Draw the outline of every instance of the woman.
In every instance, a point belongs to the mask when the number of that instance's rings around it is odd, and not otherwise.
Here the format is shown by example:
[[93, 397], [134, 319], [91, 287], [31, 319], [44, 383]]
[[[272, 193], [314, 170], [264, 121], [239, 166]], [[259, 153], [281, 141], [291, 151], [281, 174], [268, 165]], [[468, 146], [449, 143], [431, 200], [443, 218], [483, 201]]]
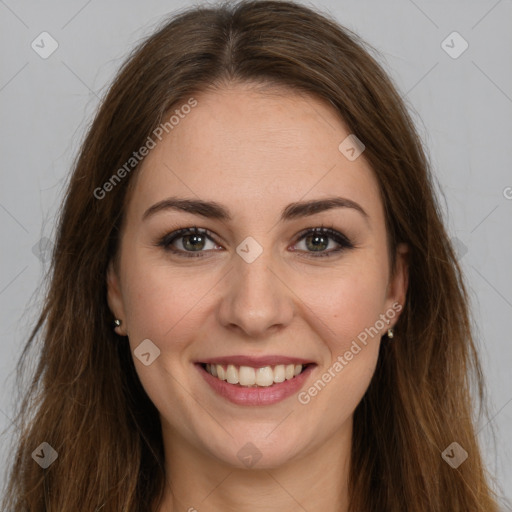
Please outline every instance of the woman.
[[[22, 429], [4, 507], [13, 511], [289, 511], [497, 511], [480, 455], [472, 422], [471, 377], [482, 399], [482, 376], [471, 334], [464, 284], [435, 199], [427, 160], [413, 125], [392, 83], [354, 34], [307, 8], [290, 2], [258, 1], [212, 7], [193, 8], [174, 18], [138, 48], [122, 68], [100, 108], [86, 138], [73, 173], [61, 215], [49, 290], [42, 314], [25, 350], [41, 335], [42, 353], [32, 386], [18, 414]], [[34, 399], [37, 406], [30, 419], [27, 409]]]

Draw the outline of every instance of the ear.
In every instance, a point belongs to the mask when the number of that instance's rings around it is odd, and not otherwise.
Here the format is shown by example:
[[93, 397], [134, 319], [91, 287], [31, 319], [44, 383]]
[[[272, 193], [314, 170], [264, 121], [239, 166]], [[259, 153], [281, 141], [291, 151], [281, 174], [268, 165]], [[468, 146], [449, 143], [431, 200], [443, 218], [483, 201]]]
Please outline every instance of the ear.
[[121, 325], [115, 327], [116, 333], [123, 336], [126, 336], [126, 318], [120, 284], [120, 280], [113, 261], [110, 261], [107, 271], [107, 300], [109, 307], [115, 318], [121, 320]]
[[405, 303], [409, 279], [409, 246], [405, 243], [400, 243], [397, 247], [395, 257], [395, 267], [388, 284], [388, 288], [386, 302], [387, 307], [391, 308], [393, 304], [399, 303], [401, 307], [397, 313], [393, 324], [396, 324], [401, 311]]

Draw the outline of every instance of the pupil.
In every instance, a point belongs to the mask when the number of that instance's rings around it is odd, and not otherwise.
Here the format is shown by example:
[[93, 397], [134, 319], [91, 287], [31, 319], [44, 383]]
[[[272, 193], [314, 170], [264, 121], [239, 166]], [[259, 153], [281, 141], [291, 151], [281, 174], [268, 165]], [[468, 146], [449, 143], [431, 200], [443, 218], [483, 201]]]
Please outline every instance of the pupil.
[[[188, 235], [184, 237], [185, 242], [184, 244], [185, 248], [194, 250], [203, 248], [201, 247], [203, 246], [193, 245], [199, 241], [199, 244], [204, 243], [202, 235], [199, 235], [196, 234], [192, 235]], [[191, 238], [195, 241], [191, 244], [186, 242], [190, 242]]]
[[[306, 246], [307, 244], [308, 239], [313, 241], [313, 250], [315, 251], [319, 251], [325, 249], [327, 246], [325, 242], [325, 236], [321, 235], [311, 235], [306, 238]], [[322, 246], [324, 247], [318, 247], [320, 246], [318, 245]], [[321, 242], [318, 241], [323, 241], [323, 243]]]

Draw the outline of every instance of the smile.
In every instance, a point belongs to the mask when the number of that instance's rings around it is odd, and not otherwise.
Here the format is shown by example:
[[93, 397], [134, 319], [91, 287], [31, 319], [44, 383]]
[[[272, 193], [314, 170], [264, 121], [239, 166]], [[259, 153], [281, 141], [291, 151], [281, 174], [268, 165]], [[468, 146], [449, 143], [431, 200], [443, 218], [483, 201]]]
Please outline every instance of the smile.
[[307, 365], [297, 364], [280, 364], [273, 366], [265, 366], [256, 368], [249, 366], [239, 366], [232, 364], [225, 365], [217, 364], [204, 364], [204, 369], [211, 375], [222, 381], [226, 381], [231, 384], [249, 387], [267, 387], [292, 379], [301, 374]]
[[246, 357], [243, 361], [225, 361], [197, 362], [195, 366], [204, 380], [215, 394], [237, 405], [254, 406], [273, 405], [297, 393], [304, 387], [307, 380], [317, 364], [304, 361], [277, 361], [273, 358], [258, 361], [254, 360], [248, 361]]

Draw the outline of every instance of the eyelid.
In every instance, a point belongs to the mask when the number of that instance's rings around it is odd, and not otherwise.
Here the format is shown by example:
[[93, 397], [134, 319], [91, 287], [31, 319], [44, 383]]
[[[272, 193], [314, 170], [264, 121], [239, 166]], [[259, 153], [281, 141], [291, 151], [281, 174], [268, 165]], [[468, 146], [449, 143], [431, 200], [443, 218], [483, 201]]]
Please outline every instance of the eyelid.
[[300, 242], [310, 234], [316, 234], [323, 235], [335, 241], [339, 246], [338, 248], [327, 251], [297, 251], [297, 254], [302, 257], [314, 260], [323, 257], [331, 258], [340, 255], [347, 250], [355, 248], [355, 244], [343, 233], [332, 226], [324, 226], [323, 224], [320, 226], [307, 228], [298, 233], [297, 238], [294, 245]]
[[323, 225], [307, 228], [303, 230], [297, 234], [297, 238], [295, 243], [302, 240], [305, 236], [311, 233], [317, 233], [321, 234], [328, 235], [332, 238], [336, 239], [340, 239], [344, 245], [352, 247], [353, 245], [349, 238], [343, 233], [336, 229], [331, 225], [327, 226]]
[[[318, 251], [315, 255], [315, 251], [306, 251], [304, 256], [309, 258], [328, 257], [332, 254], [338, 254], [345, 250], [354, 248], [355, 246], [348, 237], [341, 232], [337, 230], [332, 226], [326, 226], [322, 224], [319, 226], [309, 227], [302, 230], [296, 235], [293, 245], [295, 245], [311, 234], [316, 234], [323, 235], [335, 241], [340, 247], [336, 249], [328, 251]], [[199, 257], [203, 258], [205, 253], [211, 252], [211, 250], [203, 251], [185, 251], [173, 248], [172, 243], [176, 240], [185, 236], [193, 234], [200, 234], [205, 236], [216, 245], [221, 245], [216, 240], [216, 235], [206, 228], [200, 228], [196, 226], [180, 228], [168, 233], [158, 239], [155, 245], [160, 246], [166, 251], [170, 252], [180, 257]], [[302, 256], [303, 251], [295, 251]]]
[[[177, 253], [184, 253], [195, 254], [191, 251], [186, 251], [176, 250], [174, 251], [170, 248], [172, 243], [176, 240], [185, 236], [193, 234], [197, 234], [204, 235], [217, 245], [221, 245], [215, 240], [215, 235], [211, 231], [206, 228], [200, 228], [196, 226], [191, 227], [179, 228], [168, 233], [161, 237], [156, 241], [155, 245], [163, 247], [165, 251], [166, 250]], [[201, 253], [206, 251], [197, 251], [197, 253]]]

